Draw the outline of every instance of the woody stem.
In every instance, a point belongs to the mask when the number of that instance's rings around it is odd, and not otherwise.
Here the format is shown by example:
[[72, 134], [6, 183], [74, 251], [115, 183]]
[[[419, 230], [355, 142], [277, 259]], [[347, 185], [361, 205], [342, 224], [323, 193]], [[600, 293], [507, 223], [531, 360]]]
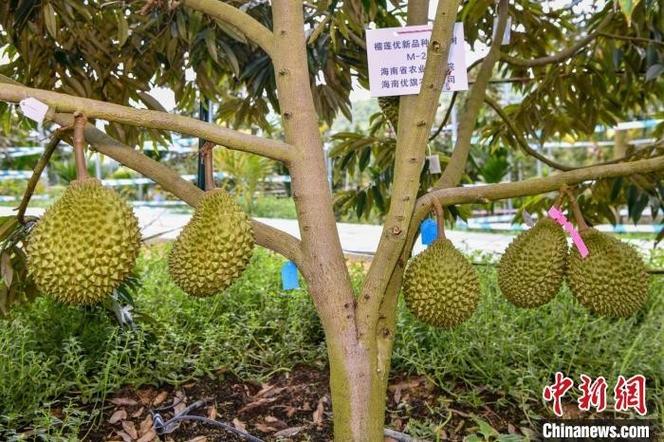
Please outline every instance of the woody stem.
[[446, 239], [445, 233], [444, 220], [444, 210], [440, 202], [436, 198], [432, 198], [432, 204], [436, 215], [437, 225], [437, 237], [440, 239]]
[[569, 189], [565, 189], [564, 192], [567, 194], [571, 209], [572, 209], [574, 216], [579, 228], [579, 232], [583, 232], [589, 228], [584, 218], [579, 205], [573, 193]]
[[204, 147], [205, 148], [204, 157], [205, 183], [205, 190], [207, 191], [211, 190], [215, 188], [213, 162], [213, 150], [214, 144], [207, 142]]
[[85, 129], [87, 122], [87, 117], [83, 114], [78, 112], [74, 114], [74, 125], [73, 144], [74, 150], [77, 179], [80, 180], [87, 178], [88, 176], [85, 158], [85, 154], [84, 150], [86, 142], [85, 137]]

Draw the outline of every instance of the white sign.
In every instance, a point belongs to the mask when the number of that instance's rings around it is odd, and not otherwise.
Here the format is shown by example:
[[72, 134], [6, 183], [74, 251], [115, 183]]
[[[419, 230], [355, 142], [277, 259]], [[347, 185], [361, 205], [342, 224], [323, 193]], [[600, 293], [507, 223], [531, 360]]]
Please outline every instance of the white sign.
[[[400, 27], [366, 30], [366, 37], [370, 91], [372, 97], [409, 95], [418, 94], [420, 90], [425, 66], [432, 27], [428, 25]], [[468, 90], [468, 85], [465, 58], [463, 23], [459, 22], [455, 24], [448, 62], [449, 73], [442, 91]]]
[[38, 123], [42, 123], [48, 111], [48, 105], [32, 97], [28, 97], [20, 101], [19, 105], [23, 114], [27, 117]]

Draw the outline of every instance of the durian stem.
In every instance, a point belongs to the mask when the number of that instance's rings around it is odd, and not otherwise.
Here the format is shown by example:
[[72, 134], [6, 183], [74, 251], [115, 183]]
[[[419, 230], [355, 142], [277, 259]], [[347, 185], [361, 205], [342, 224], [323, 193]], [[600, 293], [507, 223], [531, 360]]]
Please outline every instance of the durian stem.
[[205, 190], [207, 191], [211, 190], [215, 188], [214, 175], [214, 168], [213, 153], [214, 143], [207, 141], [202, 147], [204, 158], [205, 182]]
[[579, 205], [574, 194], [568, 189], [566, 189], [563, 191], [567, 194], [570, 205], [577, 223], [579, 232], [583, 232], [589, 228], [584, 218]]
[[77, 176], [78, 181], [88, 177], [84, 150], [86, 142], [85, 137], [85, 129], [87, 122], [87, 117], [83, 114], [77, 111], [74, 115], [74, 126], [73, 143]]
[[568, 189], [566, 185], [562, 185], [559, 191], [559, 194], [554, 203], [554, 207], [558, 208], [562, 205], [567, 194]]
[[62, 139], [64, 131], [71, 129], [71, 126], [59, 128], [54, 132], [49, 142], [45, 147], [42, 155], [33, 169], [33, 173], [28, 182], [20, 204], [17, 209], [17, 218], [20, 224], [25, 224], [25, 213], [35, 189], [46, 166], [49, 162], [52, 155]]
[[438, 239], [446, 239], [445, 233], [444, 220], [444, 210], [441, 204], [436, 198], [432, 198], [432, 205], [436, 215], [437, 223], [437, 235]]

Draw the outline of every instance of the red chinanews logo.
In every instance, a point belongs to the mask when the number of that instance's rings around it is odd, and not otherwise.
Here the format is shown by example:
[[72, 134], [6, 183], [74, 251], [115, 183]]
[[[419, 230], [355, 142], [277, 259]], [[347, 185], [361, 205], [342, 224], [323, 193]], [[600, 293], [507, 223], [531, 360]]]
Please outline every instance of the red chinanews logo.
[[[633, 410], [642, 416], [647, 415], [646, 396], [646, 378], [642, 375], [635, 375], [627, 379], [623, 375], [619, 375], [613, 391], [614, 411], [626, 411]], [[593, 380], [590, 376], [583, 374], [579, 376], [581, 380], [579, 387], [581, 394], [577, 401], [578, 409], [584, 411], [590, 411], [592, 407], [598, 412], [604, 411], [607, 406], [607, 394], [608, 384], [605, 378], [601, 376]], [[553, 413], [559, 417], [563, 417], [562, 399], [568, 391], [574, 387], [574, 381], [560, 372], [556, 372], [553, 384], [545, 386], [543, 390], [543, 399], [547, 402], [552, 402]]]

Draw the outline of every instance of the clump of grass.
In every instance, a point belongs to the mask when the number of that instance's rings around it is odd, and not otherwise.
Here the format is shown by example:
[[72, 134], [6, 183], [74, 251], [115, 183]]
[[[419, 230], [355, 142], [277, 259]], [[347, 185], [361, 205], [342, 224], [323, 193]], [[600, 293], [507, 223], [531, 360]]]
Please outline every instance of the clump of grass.
[[[180, 383], [229, 371], [244, 379], [263, 379], [275, 372], [290, 369], [296, 364], [308, 364], [324, 368], [326, 355], [322, 330], [306, 290], [281, 291], [280, 269], [284, 259], [258, 249], [244, 276], [225, 294], [203, 300], [184, 295], [169, 279], [166, 262], [167, 246], [156, 246], [146, 250], [138, 262], [144, 285], [134, 294], [139, 326], [133, 330], [120, 329], [104, 309], [63, 306], [45, 297], [16, 311], [11, 320], [0, 323], [0, 439], [12, 440], [19, 428], [33, 427], [36, 435], [48, 440], [70, 440], [78, 435], [80, 428], [96, 416], [104, 398], [124, 385]], [[644, 374], [648, 380], [648, 397], [662, 415], [664, 392], [664, 328], [664, 277], [654, 278], [649, 303], [636, 317], [624, 320], [608, 320], [589, 315], [565, 289], [554, 301], [536, 310], [520, 310], [501, 298], [496, 286], [494, 268], [480, 265], [483, 293], [477, 313], [466, 323], [453, 331], [441, 331], [420, 324], [400, 305], [398, 334], [393, 363], [393, 371], [425, 374], [458, 401], [470, 406], [482, 405], [478, 389], [493, 391], [499, 398], [495, 406], [520, 407], [527, 419], [534, 417], [541, 408], [541, 390], [559, 369], [577, 380], [580, 373], [606, 377], [611, 385], [617, 375]], [[363, 273], [360, 265], [352, 270], [353, 287], [359, 288]], [[455, 388], [459, 383], [470, 388]]]

